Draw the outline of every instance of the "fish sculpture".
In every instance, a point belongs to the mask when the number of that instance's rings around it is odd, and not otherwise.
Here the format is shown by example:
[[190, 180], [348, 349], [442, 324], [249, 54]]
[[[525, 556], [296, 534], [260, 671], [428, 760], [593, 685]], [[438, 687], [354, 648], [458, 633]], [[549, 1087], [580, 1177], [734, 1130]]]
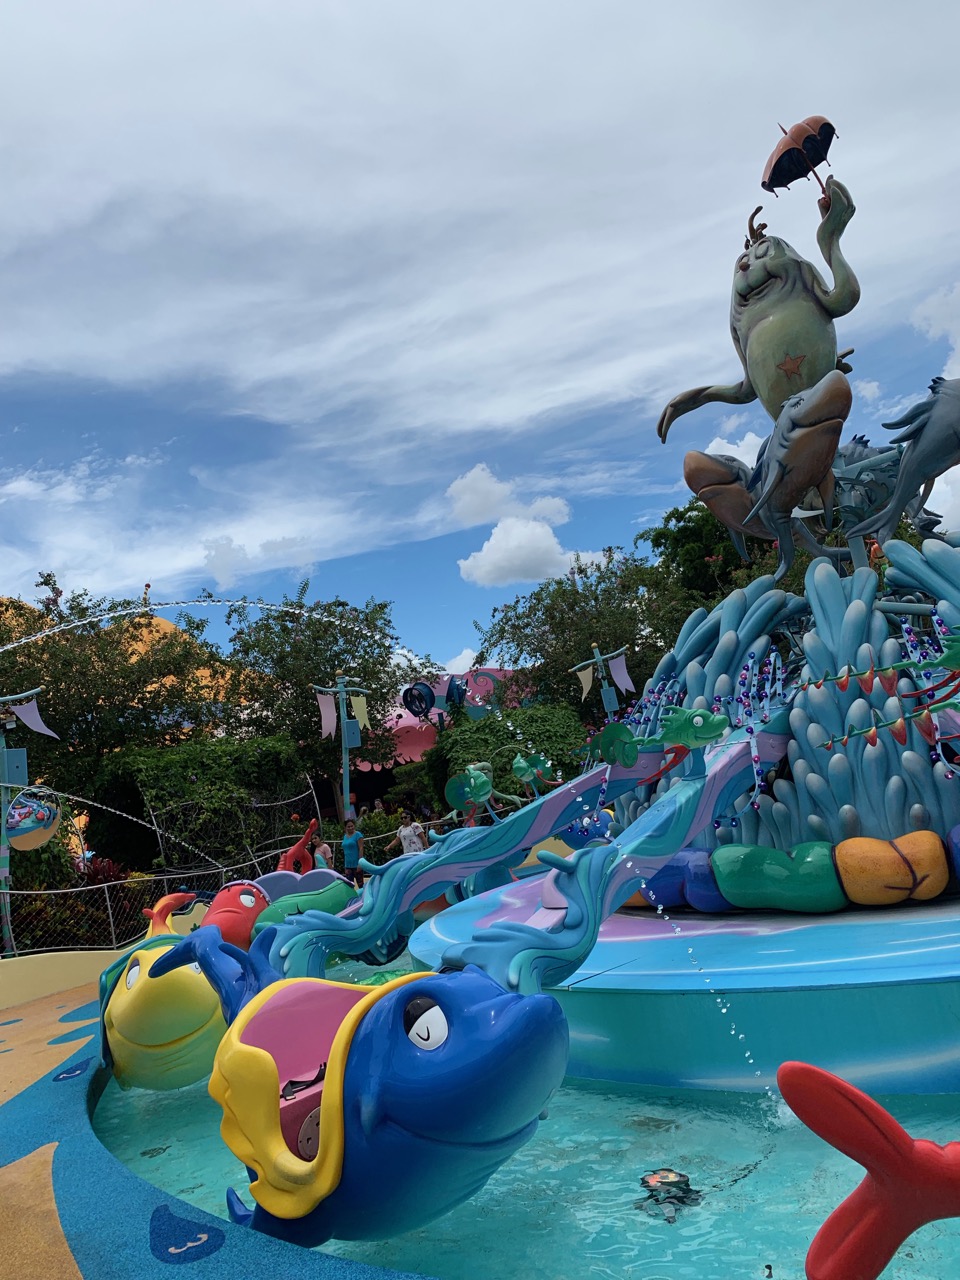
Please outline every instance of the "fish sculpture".
[[806, 1261], [807, 1280], [877, 1280], [904, 1241], [922, 1225], [943, 1218], [960, 1216], [960, 1141], [941, 1146], [929, 1140], [913, 1139], [881, 1105], [846, 1081], [819, 1068], [799, 1062], [786, 1062], [779, 1068], [777, 1078], [782, 1095], [800, 1120], [813, 1132], [867, 1169], [863, 1181], [824, 1222], [808, 1250]]
[[514, 995], [474, 966], [455, 973], [406, 974], [376, 988], [310, 978], [278, 979], [267, 963], [272, 930], [262, 932], [248, 954], [214, 939], [215, 930], [198, 930], [162, 958], [161, 972], [198, 962], [220, 993], [229, 1027], [218, 1050], [209, 1089], [224, 1111], [220, 1132], [233, 1153], [248, 1167], [255, 1207], [251, 1213], [232, 1189], [226, 1198], [232, 1219], [269, 1235], [311, 1248], [330, 1239], [379, 1239], [422, 1226], [472, 1196], [504, 1162], [533, 1136], [545, 1107], [562, 1080], [567, 1062], [568, 1032], [563, 1012], [551, 995]]
[[270, 898], [256, 882], [245, 880], [228, 883], [216, 894], [203, 918], [202, 927], [216, 925], [225, 939], [238, 947], [247, 947], [250, 943], [254, 926], [259, 916], [271, 906]]
[[193, 894], [170, 894], [145, 913], [152, 918], [148, 936], [101, 973], [99, 989], [101, 1028], [101, 1060], [110, 1068], [121, 1087], [166, 1090], [180, 1088], [208, 1076], [214, 1054], [226, 1028], [217, 994], [197, 967], [182, 968], [156, 981], [147, 981], [159, 959], [175, 947], [181, 936], [167, 931], [170, 913], [194, 900]]
[[804, 533], [802, 521], [794, 518], [795, 509], [811, 489], [819, 492], [826, 528], [831, 524], [835, 480], [832, 467], [843, 426], [852, 404], [850, 385], [842, 372], [832, 369], [812, 387], [788, 398], [780, 410], [773, 433], [761, 448], [752, 478], [744, 485], [742, 470], [715, 456], [696, 452], [687, 453], [684, 464], [685, 479], [700, 499], [726, 525], [741, 556], [747, 558], [744, 534], [778, 540], [779, 561], [774, 580], [784, 577], [794, 559], [794, 532], [820, 552], [825, 550]]
[[882, 424], [889, 429], [904, 428], [892, 440], [892, 445], [905, 444], [893, 494], [886, 506], [863, 520], [850, 531], [850, 536], [872, 533], [880, 545], [893, 536], [901, 515], [919, 491], [921, 508], [929, 498], [935, 479], [960, 462], [960, 380], [937, 377], [930, 384], [930, 396], [894, 421]]
[[860, 299], [860, 285], [840, 250], [840, 237], [856, 211], [848, 189], [830, 176], [820, 203], [821, 219], [816, 241], [835, 282], [829, 288], [815, 267], [780, 238], [766, 235], [766, 224], [756, 224], [757, 208], [749, 220], [747, 241], [735, 267], [729, 324], [735, 348], [744, 370], [740, 383], [697, 387], [675, 396], [662, 411], [656, 431], [664, 443], [673, 422], [680, 416], [709, 403], [746, 404], [758, 398], [772, 419], [776, 419], [785, 400], [820, 381], [830, 370], [851, 371], [843, 358], [849, 351], [838, 354], [834, 320], [852, 310]]

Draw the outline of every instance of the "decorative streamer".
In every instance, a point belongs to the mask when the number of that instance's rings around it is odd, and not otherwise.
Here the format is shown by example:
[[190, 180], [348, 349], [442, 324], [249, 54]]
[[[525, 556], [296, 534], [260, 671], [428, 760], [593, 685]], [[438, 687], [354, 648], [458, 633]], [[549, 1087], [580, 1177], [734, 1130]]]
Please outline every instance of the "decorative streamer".
[[351, 695], [350, 702], [354, 717], [362, 728], [369, 729], [370, 727], [368, 716], [366, 697], [363, 695]]
[[59, 736], [43, 723], [39, 711], [36, 698], [27, 703], [13, 706], [9, 708], [26, 726], [35, 732], [47, 735], [59, 740]]
[[631, 691], [635, 692], [635, 686], [627, 670], [625, 655], [620, 655], [609, 660], [609, 672], [617, 687], [624, 693]]
[[318, 693], [316, 696], [321, 716], [321, 738], [334, 737], [337, 726], [337, 713], [335, 701], [333, 695]]
[[593, 680], [593, 667], [591, 666], [576, 673], [581, 684], [582, 688], [582, 701], [585, 700], [592, 686]]

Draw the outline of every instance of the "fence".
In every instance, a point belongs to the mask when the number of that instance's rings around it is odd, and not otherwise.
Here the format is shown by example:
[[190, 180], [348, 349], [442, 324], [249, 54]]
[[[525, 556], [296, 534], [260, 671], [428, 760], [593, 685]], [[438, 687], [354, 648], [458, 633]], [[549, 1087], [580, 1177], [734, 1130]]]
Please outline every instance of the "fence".
[[[243, 863], [225, 868], [215, 864], [149, 875], [136, 875], [123, 881], [53, 890], [3, 890], [8, 901], [13, 955], [64, 950], [113, 949], [127, 947], [143, 936], [148, 923], [142, 912], [166, 894], [181, 891], [213, 895], [229, 881], [256, 878], [276, 869], [279, 856], [289, 847], [285, 846], [260, 852]], [[394, 832], [365, 837], [365, 858], [378, 865], [390, 860], [386, 847]], [[328, 840], [334, 850], [336, 869], [343, 870], [339, 852], [341, 840]]]
[[181, 891], [214, 895], [226, 882], [239, 879], [254, 879], [276, 868], [279, 851], [270, 851], [240, 865], [229, 867], [210, 866], [151, 875], [138, 875], [123, 881], [55, 890], [31, 891], [5, 890], [8, 899], [14, 955], [45, 951], [120, 948], [130, 945], [144, 935], [148, 922], [142, 912], [166, 894]]

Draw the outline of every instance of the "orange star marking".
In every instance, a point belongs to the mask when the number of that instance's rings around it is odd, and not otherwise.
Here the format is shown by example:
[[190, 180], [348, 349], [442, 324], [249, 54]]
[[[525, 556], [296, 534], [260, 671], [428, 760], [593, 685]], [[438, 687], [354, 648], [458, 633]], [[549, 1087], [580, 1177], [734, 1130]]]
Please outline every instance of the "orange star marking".
[[781, 363], [775, 366], [780, 370], [788, 377], [794, 376], [801, 377], [801, 366], [807, 357], [803, 354], [793, 356], [788, 354]]

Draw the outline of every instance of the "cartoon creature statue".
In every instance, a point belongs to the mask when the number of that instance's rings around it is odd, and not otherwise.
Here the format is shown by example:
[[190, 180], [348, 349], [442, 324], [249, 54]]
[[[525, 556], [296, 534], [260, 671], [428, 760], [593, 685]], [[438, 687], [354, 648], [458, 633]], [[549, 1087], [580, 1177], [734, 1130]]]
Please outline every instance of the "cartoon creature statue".
[[851, 371], [838, 354], [834, 320], [852, 311], [860, 297], [860, 285], [840, 250], [840, 238], [856, 210], [847, 188], [830, 176], [819, 204], [822, 218], [817, 234], [818, 246], [834, 278], [830, 288], [815, 268], [781, 238], [766, 235], [766, 225], [754, 223], [760, 208], [750, 217], [744, 251], [735, 266], [730, 321], [734, 345], [743, 367], [743, 377], [737, 384], [700, 386], [675, 396], [662, 411], [656, 431], [664, 442], [673, 422], [680, 416], [709, 403], [746, 404], [758, 398], [772, 418], [776, 420], [784, 401], [820, 381], [831, 370]]
[[307, 978], [278, 980], [267, 960], [274, 930], [268, 928], [246, 953], [219, 941], [214, 930], [197, 930], [163, 958], [158, 970], [169, 975], [176, 966], [199, 963], [221, 995], [229, 1028], [217, 1054], [209, 1092], [223, 1107], [222, 1136], [249, 1171], [256, 1208], [251, 1213], [233, 1191], [227, 1193], [231, 1218], [270, 1235], [310, 1247], [331, 1239], [377, 1239], [420, 1227], [473, 1195], [506, 1160], [532, 1137], [546, 1104], [563, 1079], [569, 1039], [563, 1012], [551, 995], [513, 995], [476, 967], [445, 974], [407, 974], [374, 989]]
[[302, 837], [281, 856], [278, 862], [277, 871], [292, 871], [298, 874], [304, 874], [314, 869], [316, 861], [310, 848], [310, 839], [318, 827], [317, 819], [312, 819]]
[[742, 469], [729, 466], [726, 460], [704, 453], [688, 452], [684, 462], [684, 475], [694, 492], [729, 529], [736, 548], [744, 559], [748, 559], [743, 534], [778, 540], [779, 560], [775, 581], [784, 576], [794, 559], [794, 531], [798, 529], [806, 542], [801, 522], [794, 519], [794, 510], [812, 488], [819, 492], [825, 528], [831, 527], [835, 480], [832, 467], [843, 426], [853, 401], [845, 374], [832, 369], [813, 386], [786, 399], [777, 417], [774, 433], [762, 445], [751, 480], [744, 486]]
[[254, 882], [245, 880], [232, 882], [226, 885], [217, 893], [203, 918], [202, 927], [217, 926], [225, 939], [234, 945], [245, 948], [249, 946], [256, 919], [270, 907], [270, 899], [260, 886]]
[[887, 505], [880, 511], [863, 520], [850, 531], [851, 535], [872, 533], [880, 545], [893, 535], [901, 515], [919, 490], [921, 507], [930, 495], [935, 479], [960, 462], [960, 380], [936, 377], [930, 385], [930, 396], [893, 422], [883, 424], [890, 429], [903, 428], [899, 435], [894, 437], [892, 443], [906, 445], [900, 461], [895, 490]]
[[226, 1028], [217, 994], [197, 967], [181, 968], [160, 980], [148, 981], [156, 962], [180, 941], [179, 935], [167, 931], [170, 913], [194, 900], [193, 894], [172, 894], [160, 900], [153, 909], [143, 912], [152, 919], [146, 939], [105, 969], [100, 979], [101, 1056], [123, 1088], [136, 1087], [155, 1090], [177, 1089], [208, 1076], [215, 1053]]
[[784, 1099], [803, 1123], [820, 1137], [863, 1166], [867, 1173], [857, 1188], [837, 1207], [820, 1228], [806, 1255], [806, 1276], [811, 1280], [877, 1280], [901, 1245], [917, 1228], [936, 1219], [960, 1216], [960, 1143], [954, 1141], [943, 1146], [928, 1140], [912, 1138], [877, 1102], [844, 1080], [821, 1069], [801, 1062], [786, 1062], [778, 1069], [777, 1078]]

